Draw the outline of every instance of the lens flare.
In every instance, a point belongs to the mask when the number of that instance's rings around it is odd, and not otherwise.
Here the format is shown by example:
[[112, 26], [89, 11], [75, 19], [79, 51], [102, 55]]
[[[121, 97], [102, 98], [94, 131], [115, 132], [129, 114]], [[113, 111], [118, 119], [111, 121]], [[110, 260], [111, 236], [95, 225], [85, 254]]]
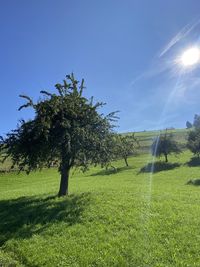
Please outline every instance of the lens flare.
[[200, 51], [198, 47], [192, 47], [184, 51], [182, 55], [181, 56], [180, 61], [181, 59], [181, 65], [184, 65], [182, 66], [187, 67], [192, 66], [200, 62]]

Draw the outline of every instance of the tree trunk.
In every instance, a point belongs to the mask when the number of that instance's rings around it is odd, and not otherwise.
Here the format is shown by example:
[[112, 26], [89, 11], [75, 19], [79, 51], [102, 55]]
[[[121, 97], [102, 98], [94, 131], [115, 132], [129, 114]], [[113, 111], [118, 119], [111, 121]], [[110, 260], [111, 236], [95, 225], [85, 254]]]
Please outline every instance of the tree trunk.
[[117, 173], [117, 168], [115, 168], [112, 164], [111, 167], [115, 173], [116, 171]]
[[126, 166], [128, 167], [128, 165], [129, 167], [128, 162], [126, 157], [124, 158]]
[[67, 166], [63, 167], [62, 166], [61, 173], [60, 187], [58, 195], [59, 197], [68, 195], [68, 186], [69, 174], [70, 168]]
[[167, 164], [168, 160], [167, 154], [164, 154], [165, 158], [165, 161]]

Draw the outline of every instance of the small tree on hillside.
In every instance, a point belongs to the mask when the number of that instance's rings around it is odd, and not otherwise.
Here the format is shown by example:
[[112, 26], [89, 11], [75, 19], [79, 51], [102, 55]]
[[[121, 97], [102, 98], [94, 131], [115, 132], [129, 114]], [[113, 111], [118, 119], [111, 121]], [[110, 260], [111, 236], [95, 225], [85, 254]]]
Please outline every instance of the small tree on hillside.
[[186, 128], [188, 129], [192, 128], [192, 122], [191, 124], [188, 120], [186, 123]]
[[126, 166], [130, 166], [128, 164], [128, 157], [135, 154], [138, 147], [139, 147], [139, 143], [134, 135], [134, 133], [130, 135], [126, 135], [118, 134], [115, 136], [115, 143], [116, 143], [114, 147], [114, 153], [116, 156], [116, 158], [123, 158], [125, 162]]
[[194, 115], [194, 119], [193, 126], [196, 128], [200, 128], [200, 115], [196, 114]]
[[187, 143], [187, 147], [194, 155], [199, 157], [200, 155], [200, 128], [195, 128], [195, 129], [189, 132]]
[[181, 151], [179, 147], [177, 142], [174, 140], [173, 139], [173, 135], [171, 134], [167, 134], [167, 131], [166, 133], [159, 136], [155, 138], [152, 145], [151, 150], [153, 156], [159, 157], [163, 155], [165, 158], [165, 162], [168, 162], [168, 155], [174, 153], [174, 154], [178, 154], [182, 152]]
[[80, 166], [85, 169], [91, 164], [100, 164], [105, 165], [110, 159], [110, 151], [107, 149], [109, 141], [113, 134], [111, 122], [116, 119], [114, 112], [106, 116], [98, 113], [98, 108], [102, 107], [103, 103], [93, 103], [92, 98], [90, 101], [82, 95], [84, 87], [84, 79], [80, 85], [73, 75], [67, 75], [62, 84], [55, 84], [58, 94], [40, 91], [45, 97], [34, 104], [30, 97], [22, 95], [28, 102], [18, 109], [29, 107], [34, 109], [35, 115], [34, 119], [27, 121], [21, 120], [16, 130], [8, 134], [5, 139], [2, 138], [1, 148], [6, 151], [7, 157], [11, 157], [13, 164], [18, 166], [20, 170], [24, 170], [28, 173], [33, 170], [40, 169], [51, 166], [52, 162], [57, 162], [59, 167], [59, 171], [61, 175], [59, 194], [57, 195], [62, 196], [68, 194], [68, 182], [70, 169], [74, 166]]

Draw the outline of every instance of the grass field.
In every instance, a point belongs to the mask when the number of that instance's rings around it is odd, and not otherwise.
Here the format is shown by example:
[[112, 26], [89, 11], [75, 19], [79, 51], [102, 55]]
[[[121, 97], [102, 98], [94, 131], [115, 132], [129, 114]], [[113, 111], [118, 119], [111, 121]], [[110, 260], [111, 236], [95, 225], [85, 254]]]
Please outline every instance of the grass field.
[[[164, 134], [166, 131], [164, 130], [160, 131], [150, 131], [136, 132], [135, 135], [136, 136], [138, 141], [139, 141], [140, 147], [140, 152], [144, 152], [145, 153], [149, 152], [151, 145], [155, 137], [159, 136], [157, 135]], [[167, 132], [172, 134], [175, 141], [179, 142], [179, 143], [182, 148], [185, 149], [186, 141], [189, 131], [189, 129], [174, 129], [170, 130], [167, 130]]]
[[23, 173], [19, 174], [11, 173], [0, 174], [0, 266], [109, 266], [162, 267], [175, 266], [186, 267], [200, 266], [200, 232], [199, 228], [200, 216], [200, 186], [196, 185], [187, 185], [188, 180], [200, 178], [200, 165], [195, 161], [190, 161], [192, 154], [186, 151], [178, 157], [169, 156], [170, 163], [166, 165], [159, 161], [155, 164], [154, 175], [150, 171], [151, 158], [149, 154], [143, 154], [136, 157], [129, 158], [130, 167], [124, 167], [124, 161], [115, 162], [119, 172], [115, 173], [97, 168], [92, 168], [88, 172], [83, 174], [78, 171], [72, 171], [70, 182], [70, 197], [60, 199], [56, 197], [59, 183], [59, 177], [56, 169], [51, 169], [33, 173], [28, 176]]
[[[157, 131], [152, 131], [136, 132], [135, 135], [139, 143], [140, 147], [138, 150], [138, 153], [149, 153], [150, 149], [151, 149], [151, 145], [154, 139], [155, 138], [160, 134], [166, 133], [165, 132], [165, 130], [159, 131], [155, 130]], [[189, 130], [187, 129], [172, 129], [174, 130], [170, 130], [166, 131], [173, 134], [173, 138], [178, 142], [183, 149], [185, 149], [186, 141]], [[11, 165], [12, 165], [10, 160], [9, 159], [5, 161], [4, 164], [0, 164], [0, 172], [6, 172], [10, 169]], [[18, 169], [16, 168], [12, 169], [15, 171]], [[124, 134], [128, 134], [130, 133], [126, 133]], [[0, 158], [1, 160], [1, 156]]]

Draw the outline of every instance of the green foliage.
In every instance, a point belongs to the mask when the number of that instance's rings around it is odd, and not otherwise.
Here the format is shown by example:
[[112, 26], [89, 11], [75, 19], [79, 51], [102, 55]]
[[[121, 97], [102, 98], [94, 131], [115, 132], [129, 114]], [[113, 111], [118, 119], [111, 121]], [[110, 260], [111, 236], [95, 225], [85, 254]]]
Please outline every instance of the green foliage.
[[135, 133], [127, 135], [117, 134], [114, 137], [115, 141], [114, 148], [114, 152], [115, 158], [123, 158], [125, 162], [126, 166], [128, 166], [128, 157], [133, 155], [136, 154], [137, 150], [139, 147], [139, 143], [134, 134]]
[[13, 162], [13, 166], [18, 165], [21, 170], [25, 170], [29, 173], [30, 171], [45, 167], [49, 167], [55, 162], [58, 164], [61, 175], [61, 181], [60, 194], [63, 195], [67, 194], [69, 170], [74, 166], [78, 166], [83, 168], [83, 170], [87, 169], [89, 165], [101, 163], [103, 165], [109, 161], [109, 154], [107, 154], [107, 143], [112, 134], [113, 127], [110, 123], [116, 119], [114, 111], [106, 116], [98, 113], [98, 109], [104, 105], [104, 103], [93, 103], [93, 99], [88, 99], [83, 96], [84, 80], [80, 83], [75, 79], [73, 74], [66, 76], [66, 80], [63, 81], [63, 84], [55, 84], [58, 94], [52, 94], [45, 91], [40, 91], [45, 97], [34, 104], [30, 97], [22, 95], [20, 96], [26, 99], [27, 103], [21, 106], [19, 109], [30, 107], [34, 109], [35, 115], [34, 119], [27, 121], [21, 120], [17, 129], [8, 134], [6, 138], [2, 140], [2, 147]]
[[200, 155], [200, 127], [199, 129], [198, 127], [193, 130], [189, 132], [188, 137], [187, 143], [187, 147], [194, 155], [199, 157]]
[[181, 153], [181, 149], [179, 147], [178, 143], [174, 140], [173, 139], [173, 135], [170, 133], [169, 135], [166, 130], [165, 134], [162, 134], [155, 138], [152, 145], [151, 150], [153, 156], [159, 157], [163, 155], [165, 157], [165, 161], [168, 162], [168, 155], [172, 153], [177, 154]]
[[194, 116], [193, 126], [196, 128], [200, 128], [200, 115], [196, 114]]
[[194, 124], [193, 122], [194, 129], [189, 132], [187, 140], [187, 147], [195, 156], [199, 157], [200, 155], [200, 116], [196, 114], [195, 113], [194, 120]]
[[18, 264], [18, 262], [12, 259], [12, 258], [9, 254], [4, 252], [0, 249], [0, 266], [3, 267], [22, 267], [22, 265]]
[[191, 124], [188, 120], [186, 123], [186, 128], [188, 129], [192, 128], [193, 124], [192, 126], [192, 122]]

